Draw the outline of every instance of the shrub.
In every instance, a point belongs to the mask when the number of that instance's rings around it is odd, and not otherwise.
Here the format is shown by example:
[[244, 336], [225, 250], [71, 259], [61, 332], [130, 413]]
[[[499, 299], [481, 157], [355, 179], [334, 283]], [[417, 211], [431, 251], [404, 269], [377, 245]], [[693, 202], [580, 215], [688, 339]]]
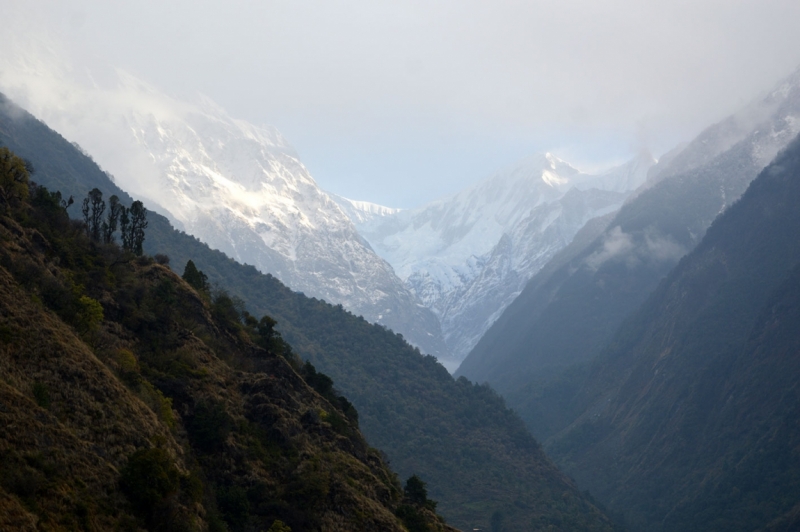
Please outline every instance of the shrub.
[[120, 487], [130, 502], [134, 510], [146, 523], [151, 524], [164, 509], [169, 498], [177, 494], [180, 484], [180, 474], [172, 459], [166, 451], [160, 448], [138, 450], [130, 456], [127, 463], [121, 470]]
[[419, 509], [411, 505], [404, 504], [398, 507], [395, 513], [401, 520], [409, 532], [429, 532], [430, 528], [425, 518], [425, 517]]
[[237, 532], [245, 529], [249, 520], [250, 506], [246, 491], [238, 486], [219, 488], [217, 495], [217, 503], [220, 511], [224, 519], [233, 531]]
[[275, 520], [267, 532], [292, 532], [290, 527], [280, 520]]
[[15, 204], [20, 201], [26, 199], [28, 195], [28, 191], [29, 171], [32, 167], [23, 160], [17, 156], [7, 148], [1, 146], [0, 151], [0, 202], [3, 206]]
[[36, 381], [33, 385], [32, 391], [36, 402], [40, 407], [47, 409], [50, 405], [50, 401], [49, 390], [46, 384]]
[[222, 403], [212, 401], [200, 402], [196, 405], [194, 414], [187, 423], [187, 431], [193, 445], [200, 450], [209, 453], [220, 449], [226, 440], [233, 426], [233, 421], [227, 413]]
[[102, 323], [104, 317], [103, 313], [103, 309], [100, 303], [96, 300], [84, 295], [78, 299], [80, 309], [77, 318], [77, 327], [79, 332], [86, 333], [93, 331]]

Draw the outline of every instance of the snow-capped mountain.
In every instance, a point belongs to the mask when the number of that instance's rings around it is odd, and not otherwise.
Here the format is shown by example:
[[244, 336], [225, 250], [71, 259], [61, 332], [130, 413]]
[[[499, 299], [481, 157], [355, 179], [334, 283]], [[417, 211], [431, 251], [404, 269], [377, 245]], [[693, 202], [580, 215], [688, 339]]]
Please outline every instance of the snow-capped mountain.
[[534, 380], [547, 379], [572, 364], [589, 362], [608, 346], [626, 318], [639, 308], [683, 257], [699, 244], [714, 221], [744, 194], [751, 182], [800, 132], [800, 72], [800, 67], [766, 95], [700, 133], [695, 139], [661, 158], [648, 174], [647, 185], [638, 188], [618, 213], [590, 232], [591, 236], [571, 245], [569, 252], [550, 263], [534, 278], [504, 314], [485, 334], [456, 372], [472, 380], [491, 383], [536, 431], [559, 431], [551, 423], [560, 417], [524, 389]]
[[416, 209], [377, 216], [351, 215], [359, 230], [375, 251], [389, 262], [406, 284], [440, 320], [446, 344], [457, 361], [463, 359], [487, 329], [520, 292], [526, 283], [553, 255], [566, 246], [589, 219], [617, 210], [632, 191], [646, 180], [647, 172], [655, 162], [650, 154], [644, 154], [623, 165], [598, 175], [585, 174], [549, 153], [530, 157], [453, 196]]
[[328, 192], [329, 197], [336, 201], [348, 217], [356, 224], [365, 224], [377, 219], [393, 215], [401, 211], [403, 209], [388, 207], [369, 202], [353, 200]]
[[251, 264], [264, 272], [271, 273], [293, 289], [340, 305], [372, 322], [380, 323], [402, 334], [423, 351], [446, 360], [447, 353], [436, 317], [405, 287], [387, 262], [373, 252], [343, 210], [318, 186], [287, 141], [273, 128], [257, 126], [231, 117], [205, 96], [187, 102], [162, 94], [154, 87], [116, 68], [101, 73], [75, 69], [55, 48], [41, 49], [36, 53], [23, 49], [0, 60], [0, 89], [70, 140], [77, 142], [111, 173], [122, 188], [145, 201], [146, 205], [168, 216], [176, 226], [243, 263]]

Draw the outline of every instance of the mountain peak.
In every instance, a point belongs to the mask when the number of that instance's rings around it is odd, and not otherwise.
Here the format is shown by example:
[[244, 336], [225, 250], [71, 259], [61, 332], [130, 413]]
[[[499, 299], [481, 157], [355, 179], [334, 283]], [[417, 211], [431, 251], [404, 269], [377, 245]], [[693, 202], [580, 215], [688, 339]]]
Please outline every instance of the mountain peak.
[[366, 201], [352, 200], [336, 194], [328, 192], [328, 196], [335, 202], [336, 202], [346, 215], [356, 224], [364, 224], [383, 217], [393, 215], [402, 211], [404, 209], [389, 207]]
[[629, 192], [645, 180], [647, 171], [655, 160], [647, 153], [625, 164], [599, 175], [584, 174], [550, 152], [529, 156], [450, 197], [437, 200], [417, 209], [365, 219], [363, 212], [351, 214], [352, 204], [342, 206], [372, 248], [388, 261], [410, 289], [439, 317], [445, 338], [458, 361], [472, 348], [480, 336], [519, 292], [530, 277], [555, 253], [566, 245], [585, 222], [596, 216], [604, 215], [620, 207]]
[[26, 107], [65, 137], [80, 144], [132, 195], [145, 201], [149, 209], [163, 213], [189, 233], [235, 259], [272, 274], [296, 290], [335, 304], [396, 330], [429, 354], [447, 356], [436, 318], [415, 299], [392, 270], [358, 234], [351, 220], [318, 186], [289, 143], [274, 128], [262, 127], [234, 118], [209, 97], [199, 93], [187, 100], [172, 97], [124, 70], [108, 67], [98, 74], [96, 83], [86, 70], [73, 67], [72, 59], [65, 53], [41, 60], [35, 74], [28, 73], [20, 60], [0, 57], [0, 68], [4, 68], [0, 88], [31, 85], [35, 90], [27, 91]]

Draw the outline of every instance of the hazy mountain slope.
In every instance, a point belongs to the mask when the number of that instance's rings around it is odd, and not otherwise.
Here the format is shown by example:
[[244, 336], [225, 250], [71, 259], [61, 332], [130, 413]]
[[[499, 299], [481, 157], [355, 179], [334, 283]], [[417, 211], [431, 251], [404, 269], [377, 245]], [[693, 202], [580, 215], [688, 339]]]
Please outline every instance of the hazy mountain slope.
[[[296, 293], [271, 276], [261, 274], [253, 266], [243, 266], [188, 235], [174, 230], [164, 217], [151, 213], [145, 246], [147, 253], [168, 253], [173, 267], [180, 272], [189, 258], [215, 282], [244, 300], [253, 315], [269, 314], [279, 321], [277, 327], [304, 358], [311, 358], [317, 367], [334, 378], [336, 387], [347, 394], [358, 409], [361, 428], [371, 444], [380, 446], [403, 477], [416, 473], [429, 483], [430, 496], [439, 501], [439, 509], [451, 523], [463, 527], [489, 528], [492, 515], [499, 511], [509, 530], [552, 527], [562, 530], [610, 530], [610, 523], [543, 454], [520, 421], [491, 390], [455, 380], [431, 357], [424, 357], [394, 333], [355, 316], [339, 307]], [[35, 164], [37, 181], [81, 197], [93, 186], [131, 201], [88, 157], [33, 117], [17, 109], [15, 120], [0, 112], [0, 144], [9, 144]]]
[[[70, 220], [57, 198], [43, 188], [33, 188], [28, 202], [3, 195], [0, 219], [0, 363], [3, 430], [0, 434], [0, 517], [4, 530], [80, 529], [117, 530], [266, 530], [279, 519], [296, 530], [406, 530], [395, 512], [404, 502], [398, 481], [374, 449], [370, 449], [338, 399], [317, 394], [278, 353], [257, 346], [258, 332], [224, 309], [225, 295], [206, 299], [167, 268], [146, 257], [136, 257], [114, 245], [89, 241], [83, 226]], [[447, 529], [428, 512], [422, 512], [435, 530]], [[0, 168], [0, 181], [6, 186], [5, 167]]]
[[453, 196], [416, 209], [378, 216], [366, 213], [351, 215], [360, 232], [377, 252], [388, 261], [410, 289], [439, 317], [446, 342], [456, 360], [462, 359], [496, 318], [519, 293], [525, 283], [558, 251], [567, 245], [579, 228], [591, 218], [619, 209], [628, 194], [645, 180], [647, 170], [654, 162], [647, 153], [624, 165], [598, 176], [584, 175], [551, 154], [530, 157]]
[[[640, 305], [682, 256], [696, 245], [714, 218], [740, 196], [768, 159], [800, 131], [800, 75], [800, 71], [751, 108], [771, 110], [762, 122], [753, 125], [751, 118], [756, 113], [747, 111], [711, 127], [667, 162], [665, 167], [654, 169], [655, 178], [624, 205], [602, 234], [570, 260], [556, 268], [547, 268], [541, 279], [534, 279], [476, 346], [456, 373], [481, 382], [487, 381], [504, 394], [538, 436], [547, 437], [549, 429], [542, 427], [537, 413], [551, 408], [538, 406], [540, 389], [528, 385], [537, 379], [552, 377], [568, 365], [589, 360], [598, 354], [627, 315]], [[696, 162], [702, 165], [688, 170]]]
[[294, 289], [344, 306], [357, 314], [401, 332], [424, 351], [446, 359], [447, 353], [436, 318], [412, 295], [394, 273], [391, 267], [371, 250], [336, 203], [319, 188], [291, 146], [274, 128], [260, 127], [233, 118], [206, 97], [198, 96], [191, 102], [169, 97], [150, 85], [120, 70], [85, 72], [72, 66], [68, 57], [42, 45], [32, 44], [33, 49], [0, 57], [0, 85], [9, 95], [24, 98], [26, 108], [90, 152], [124, 189], [168, 217], [177, 226], [242, 263], [252, 264], [263, 272], [273, 274]]
[[800, 210], [800, 137], [755, 179], [740, 201], [733, 205], [712, 224], [701, 243], [674, 269], [642, 307], [623, 326], [595, 364], [574, 402], [584, 407], [584, 415], [550, 445], [552, 452], [579, 482], [616, 510], [626, 512], [631, 522], [649, 530], [755, 530], [788, 513], [800, 499], [800, 427], [797, 422], [800, 411], [800, 328]]

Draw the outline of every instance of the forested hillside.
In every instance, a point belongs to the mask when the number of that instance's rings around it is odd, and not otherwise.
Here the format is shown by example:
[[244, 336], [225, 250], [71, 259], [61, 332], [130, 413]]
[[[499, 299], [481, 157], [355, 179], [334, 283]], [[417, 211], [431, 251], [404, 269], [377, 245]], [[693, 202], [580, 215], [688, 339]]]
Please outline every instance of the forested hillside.
[[[382, 449], [403, 479], [415, 473], [427, 482], [431, 498], [439, 501], [438, 509], [455, 527], [488, 529], [493, 524], [501, 530], [557, 529], [562, 530], [611, 530], [611, 523], [549, 460], [515, 414], [505, 408], [503, 401], [487, 388], [453, 380], [434, 358], [423, 356], [394, 333], [326, 303], [295, 293], [272, 277], [236, 263], [189, 236], [172, 229], [166, 219], [151, 212], [145, 245], [146, 253], [169, 255], [170, 265], [180, 273], [190, 259], [207, 277], [209, 282], [240, 298], [255, 317], [267, 314], [277, 320], [277, 329], [303, 359], [310, 359], [317, 368], [332, 377], [338, 389], [350, 399], [358, 411], [360, 425], [370, 444]], [[34, 163], [36, 181], [80, 199], [95, 186], [109, 196], [116, 193], [127, 206], [131, 200], [89, 158], [47, 127], [6, 100], [0, 107], [0, 141]]]
[[423, 504], [410, 498], [376, 450], [369, 447], [358, 429], [356, 416], [346, 401], [325, 390], [315, 391], [298, 373], [298, 369], [314, 386], [313, 372], [296, 362], [283, 344], [266, 343], [258, 321], [241, 312], [226, 293], [201, 294], [157, 261], [95, 238], [84, 223], [70, 220], [62, 196], [39, 186], [28, 186], [26, 165], [5, 148], [0, 148], [0, 389], [2, 398], [0, 444], [0, 527], [4, 530], [179, 530], [183, 531], [396, 530], [446, 530], [446, 526]]
[[699, 246], [674, 269], [642, 307], [622, 327], [594, 365], [573, 400], [572, 409], [583, 414], [548, 446], [556, 459], [580, 482], [613, 509], [625, 513], [633, 527], [645, 530], [757, 530], [772, 523], [770, 530], [791, 530], [797, 522], [796, 504], [800, 501], [800, 387], [800, 238], [800, 137], [760, 174], [742, 197], [713, 223]]

